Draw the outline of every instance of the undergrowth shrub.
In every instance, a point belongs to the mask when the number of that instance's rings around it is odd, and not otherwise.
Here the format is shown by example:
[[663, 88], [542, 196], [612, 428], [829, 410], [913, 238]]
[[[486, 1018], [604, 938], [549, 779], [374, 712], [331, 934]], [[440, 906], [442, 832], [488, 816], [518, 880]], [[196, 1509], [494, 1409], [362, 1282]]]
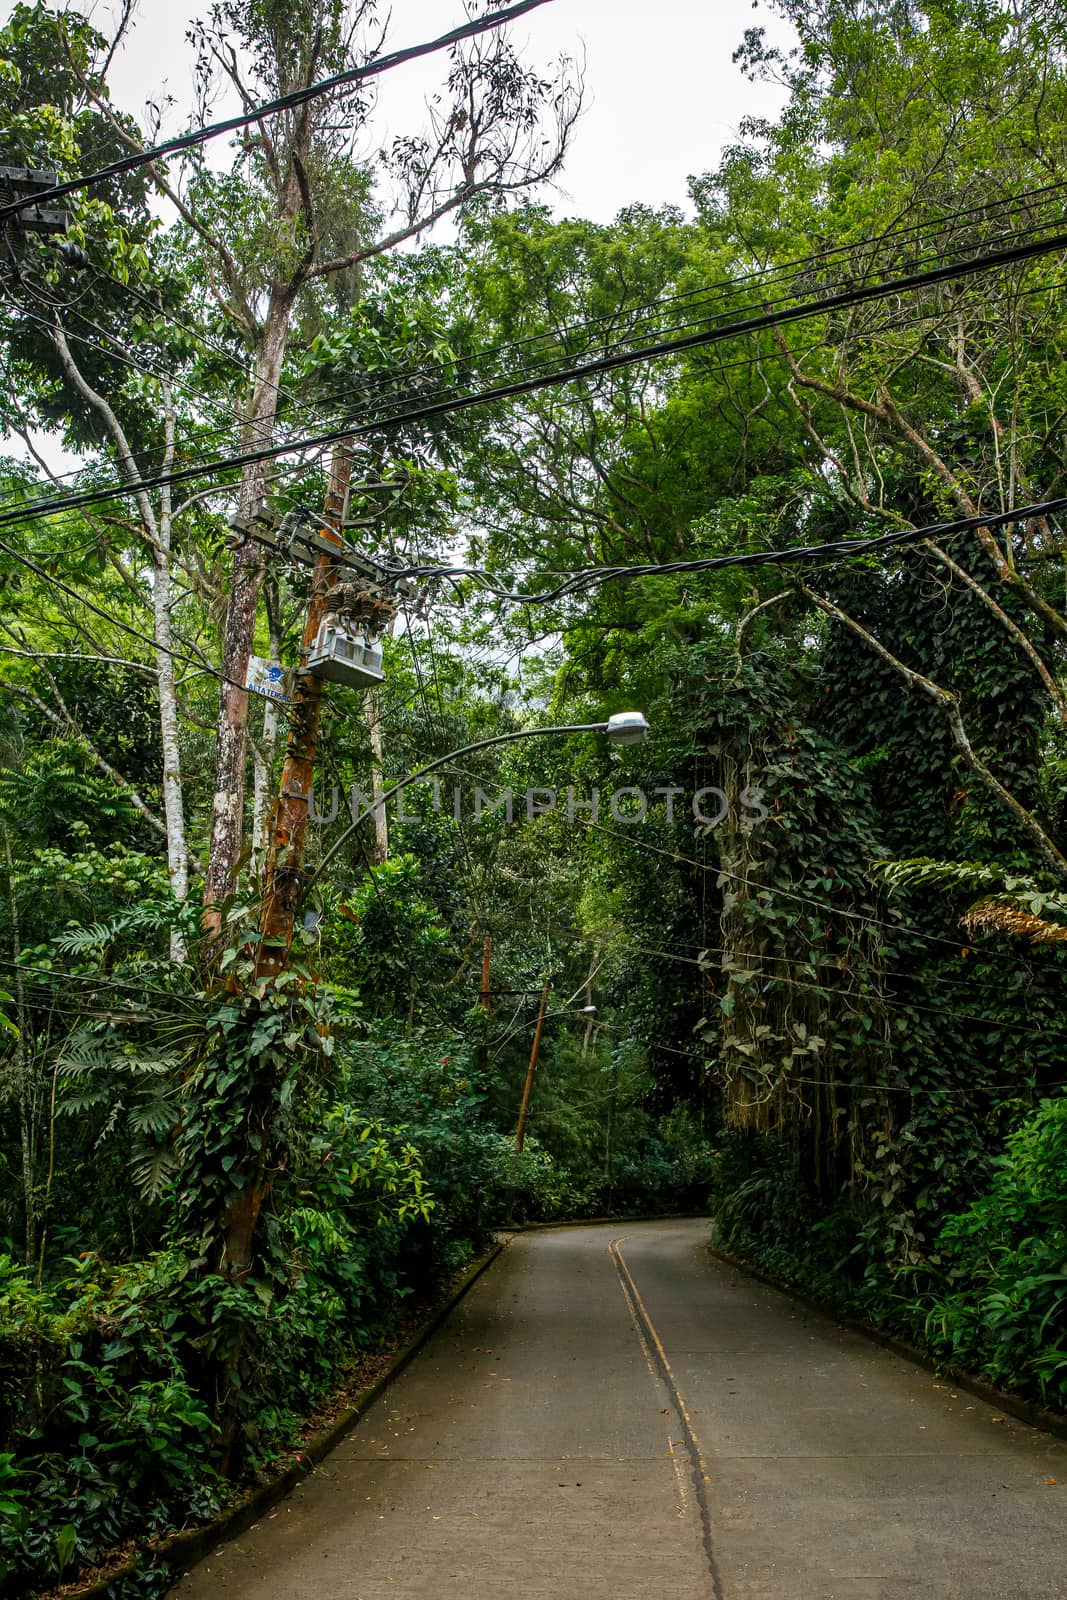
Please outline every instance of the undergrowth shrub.
[[1004, 1152], [994, 1160], [990, 1190], [965, 1210], [946, 1218], [937, 1241], [939, 1287], [915, 1301], [916, 1326], [930, 1349], [953, 1365], [976, 1371], [1003, 1386], [1038, 1392], [1047, 1403], [1067, 1407], [1067, 1098], [1045, 1101], [1007, 1140]]
[[410, 1241], [416, 1224], [425, 1227], [433, 1209], [416, 1152], [403, 1135], [344, 1106], [328, 1112], [284, 1210], [266, 1220], [269, 1270], [238, 1284], [211, 1273], [193, 1243], [184, 1240], [141, 1261], [111, 1265], [94, 1253], [67, 1261], [62, 1272], [42, 1288], [8, 1257], [0, 1257], [0, 1451], [0, 1500], [0, 1577], [11, 1594], [37, 1591], [101, 1560], [118, 1542], [208, 1518], [233, 1489], [218, 1473], [217, 1375], [229, 1349], [240, 1348], [239, 1395], [246, 1475], [255, 1476], [289, 1446], [296, 1424], [337, 1376], [346, 1358], [381, 1338], [411, 1286]]

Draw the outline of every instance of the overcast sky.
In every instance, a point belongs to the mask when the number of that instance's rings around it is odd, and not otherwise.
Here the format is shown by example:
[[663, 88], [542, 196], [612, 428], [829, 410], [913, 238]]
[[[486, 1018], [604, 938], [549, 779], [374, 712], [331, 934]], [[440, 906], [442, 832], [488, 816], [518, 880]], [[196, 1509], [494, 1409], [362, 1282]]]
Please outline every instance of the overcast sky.
[[[628, 203], [687, 205], [687, 176], [710, 169], [746, 114], [775, 114], [782, 100], [776, 87], [747, 83], [730, 59], [746, 27], [769, 21], [765, 6], [756, 11], [747, 0], [566, 0], [555, 0], [515, 25], [514, 34], [531, 64], [586, 52], [587, 108], [575, 135], [560, 194], [552, 202], [557, 212], [607, 221]], [[207, 13], [210, 0], [140, 0], [136, 24], [111, 76], [117, 102], [139, 114], [147, 97], [168, 89], [177, 102], [166, 131], [176, 131], [191, 102], [191, 53], [183, 38], [190, 18]], [[388, 133], [411, 129], [418, 121], [423, 99], [438, 83], [444, 56], [396, 69], [383, 77], [374, 144]], [[394, 48], [437, 37], [466, 19], [460, 0], [393, 0], [390, 45]], [[97, 0], [92, 8], [98, 28], [108, 33], [115, 0]], [[8, 0], [0, 0], [0, 14], [11, 10]]]

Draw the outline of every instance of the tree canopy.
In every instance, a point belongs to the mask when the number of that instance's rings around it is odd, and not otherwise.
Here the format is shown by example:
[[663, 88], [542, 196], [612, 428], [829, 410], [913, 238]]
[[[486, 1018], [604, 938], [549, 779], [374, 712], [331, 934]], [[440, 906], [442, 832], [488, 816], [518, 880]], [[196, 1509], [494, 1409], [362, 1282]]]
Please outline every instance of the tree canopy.
[[[451, 53], [427, 121], [372, 157], [373, 91], [362, 83], [243, 129], [222, 166], [194, 153], [71, 195], [64, 235], [6, 227], [0, 637], [0, 1574], [21, 1594], [102, 1565], [127, 1539], [201, 1519], [290, 1447], [299, 1418], [504, 1221], [709, 1208], [719, 1244], [966, 1369], [1061, 1409], [1067, 1397], [1067, 1236], [1061, 1028], [1067, 937], [1067, 610], [1062, 513], [1011, 514], [1064, 495], [1065, 369], [1058, 233], [1067, 124], [1067, 39], [1061, 7], [1038, 0], [775, 0], [794, 46], [749, 29], [735, 60], [786, 88], [779, 119], [747, 122], [713, 169], [692, 178], [690, 212], [633, 205], [607, 225], [559, 215], [543, 189], [563, 165], [582, 97], [574, 66], [541, 69], [492, 29]], [[76, 175], [153, 142], [107, 87], [113, 45], [77, 12], [19, 3], [0, 33], [3, 163]], [[202, 121], [221, 73], [246, 107], [385, 52], [384, 16], [369, 0], [217, 6], [195, 32]], [[383, 638], [386, 674], [377, 688], [327, 684], [307, 755], [308, 605], [325, 600]], [[279, 863], [276, 798], [297, 755], [314, 762], [314, 789], [303, 851]], [[265, 969], [263, 905], [279, 867], [299, 876], [292, 943]], [[1030, 256], [866, 300], [849, 293], [1029, 242]], [[420, 419], [399, 414], [600, 359], [598, 370]], [[639, 706], [653, 727], [647, 743], [617, 748], [574, 729]], [[251, 656], [289, 675], [282, 701], [248, 693]], [[332, 505], [329, 452], [301, 441], [335, 433], [352, 489]], [[719, 327], [715, 340], [612, 366], [619, 353]], [[442, 768], [375, 811], [375, 796], [438, 759]], [[362, 559], [325, 577], [324, 532]], [[526, 1137], [514, 1139], [536, 1029]], [[146, 1560], [141, 1592], [163, 1592], [167, 1575]], [[832, 561], [789, 554], [835, 542]]]

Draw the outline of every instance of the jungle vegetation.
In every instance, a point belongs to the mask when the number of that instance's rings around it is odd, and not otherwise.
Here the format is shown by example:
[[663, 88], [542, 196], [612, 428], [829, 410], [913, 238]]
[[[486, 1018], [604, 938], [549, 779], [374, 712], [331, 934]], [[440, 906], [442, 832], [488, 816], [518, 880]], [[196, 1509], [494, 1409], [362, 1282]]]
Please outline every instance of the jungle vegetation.
[[[413, 566], [474, 564], [511, 592], [550, 593], [563, 573], [787, 549], [970, 518], [970, 531], [835, 560], [629, 576], [533, 605], [503, 599], [467, 576], [423, 582], [400, 603], [378, 691], [328, 690], [307, 864], [314, 877], [287, 968], [267, 981], [256, 967], [260, 904], [286, 708], [239, 692], [249, 652], [295, 666], [309, 571], [230, 531], [233, 511], [323, 505], [328, 452], [310, 451], [3, 524], [0, 560], [0, 1574], [13, 1595], [46, 1592], [132, 1540], [200, 1521], [291, 1452], [300, 1422], [346, 1373], [511, 1220], [706, 1209], [720, 1245], [967, 1370], [1055, 1409], [1067, 1405], [1067, 984], [1067, 566], [1062, 517], [985, 526], [980, 518], [1062, 495], [1067, 474], [1067, 349], [1059, 253], [359, 437], [352, 508], [362, 545]], [[582, 93], [571, 65], [546, 74], [493, 34], [453, 52], [434, 122], [368, 161], [373, 95], [361, 86], [237, 135], [223, 167], [194, 152], [69, 196], [66, 236], [5, 233], [2, 506], [163, 476], [282, 438], [343, 430], [368, 407], [437, 393], [532, 350], [561, 366], [655, 325], [677, 330], [711, 283], [737, 319], [779, 292], [817, 298], [848, 272], [894, 276], [1045, 227], [1067, 164], [1067, 20], [1053, 0], [775, 0], [797, 44], [779, 51], [755, 28], [739, 44], [740, 69], [781, 79], [787, 102], [691, 181], [691, 212], [633, 206], [608, 225], [557, 216], [543, 189], [563, 161]], [[1, 161], [68, 174], [99, 168], [154, 137], [108, 93], [109, 42], [73, 10], [18, 3], [0, 34]], [[371, 0], [223, 1], [197, 34], [203, 118], [221, 72], [254, 104], [384, 48]], [[506, 744], [472, 756], [333, 848], [348, 799], [493, 733], [595, 721], [639, 705], [654, 736], [622, 751], [584, 734]], [[540, 995], [552, 985], [524, 1150], [512, 1142]], [[167, 1578], [147, 1557], [135, 1591], [160, 1592]]]

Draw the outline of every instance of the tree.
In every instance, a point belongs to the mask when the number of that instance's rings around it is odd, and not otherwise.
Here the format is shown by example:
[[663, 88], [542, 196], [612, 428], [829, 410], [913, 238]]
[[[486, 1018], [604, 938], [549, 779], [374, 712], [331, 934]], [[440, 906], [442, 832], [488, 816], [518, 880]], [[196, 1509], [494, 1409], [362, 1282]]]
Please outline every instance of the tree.
[[[249, 131], [239, 142], [234, 170], [220, 180], [195, 160], [183, 191], [153, 164], [152, 177], [181, 215], [221, 315], [250, 351], [253, 366], [240, 441], [246, 451], [272, 444], [283, 399], [283, 366], [295, 317], [311, 326], [331, 292], [350, 302], [368, 265], [480, 196], [502, 198], [548, 180], [558, 171], [580, 106], [580, 91], [565, 62], [556, 80], [545, 79], [522, 65], [505, 36], [453, 49], [445, 93], [430, 104], [427, 131], [398, 137], [377, 161], [377, 173], [391, 185], [398, 222], [380, 229], [371, 188], [375, 173], [360, 166], [353, 155], [367, 127], [372, 98], [362, 85], [309, 102]], [[220, 71], [247, 108], [378, 57], [385, 43], [373, 0], [305, 0], [295, 9], [264, 0], [250, 8], [226, 2], [195, 30], [204, 93], [197, 111], [206, 118], [210, 102], [206, 87]], [[232, 892], [235, 863], [241, 851], [248, 698], [243, 690], [263, 570], [260, 547], [246, 537], [234, 551], [223, 652], [211, 837], [204, 898], [212, 908]], [[267, 481], [264, 463], [256, 462], [242, 472], [238, 508], [247, 518], [263, 496]], [[98, 107], [133, 149], [139, 145], [98, 91], [91, 91]], [[209, 909], [209, 926], [219, 930], [218, 913]], [[233, 235], [234, 215], [241, 216], [241, 232]]]
[[[176, 465], [178, 444], [177, 368], [185, 363], [162, 319], [130, 318], [123, 290], [131, 275], [150, 272], [148, 249], [155, 227], [145, 212], [145, 182], [136, 174], [99, 196], [78, 197], [66, 243], [13, 232], [18, 248], [9, 266], [11, 296], [6, 301], [9, 385], [2, 404], [4, 421], [44, 472], [56, 480], [31, 439], [32, 427], [59, 428], [68, 449], [100, 448], [124, 478], [137, 482], [151, 465], [167, 473]], [[68, 164], [80, 157], [104, 161], [122, 147], [107, 120], [86, 105], [84, 87], [101, 94], [104, 81], [92, 74], [105, 42], [74, 14], [63, 24], [41, 8], [18, 5], [0, 40], [6, 66], [5, 149], [28, 165]], [[166, 485], [155, 495], [138, 490], [134, 518], [89, 519], [82, 527], [148, 614], [159, 708], [163, 817], [155, 824], [165, 840], [171, 889], [178, 902], [187, 894], [190, 867], [200, 870], [187, 844], [181, 775], [174, 611], [178, 601], [174, 571], [182, 565], [196, 583], [203, 573], [176, 546], [174, 525], [197, 499], [176, 505]], [[47, 650], [38, 625], [33, 632], [38, 651], [28, 651], [29, 637], [9, 620], [3, 625], [11, 647], [41, 659], [52, 724], [62, 732], [84, 736], [46, 663]], [[93, 637], [83, 609], [68, 614], [87, 642]], [[148, 399], [162, 423], [155, 437], [144, 416]], [[172, 954], [184, 960], [186, 947], [175, 929]]]

